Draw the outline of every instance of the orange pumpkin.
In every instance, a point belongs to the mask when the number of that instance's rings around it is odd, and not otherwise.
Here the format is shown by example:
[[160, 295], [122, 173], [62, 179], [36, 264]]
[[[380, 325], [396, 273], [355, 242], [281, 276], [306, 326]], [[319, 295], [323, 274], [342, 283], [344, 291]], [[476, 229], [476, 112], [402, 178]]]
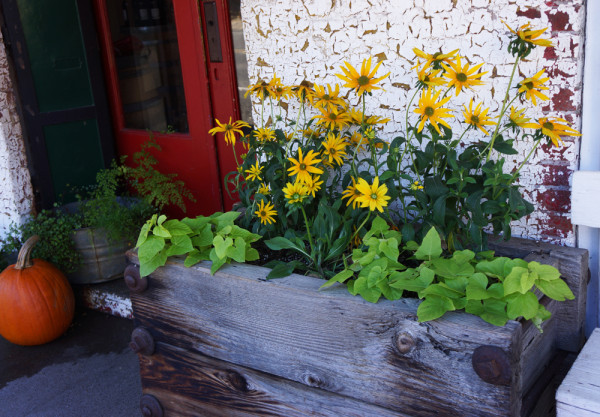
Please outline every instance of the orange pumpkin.
[[38, 345], [52, 341], [64, 333], [70, 325], [74, 316], [75, 304], [74, 295], [71, 287], [64, 274], [57, 268], [49, 262], [39, 259], [30, 260], [33, 247], [39, 240], [39, 236], [32, 236], [25, 243], [19, 252], [17, 263], [6, 268], [0, 275], [0, 334], [6, 339], [13, 343], [20, 345]]

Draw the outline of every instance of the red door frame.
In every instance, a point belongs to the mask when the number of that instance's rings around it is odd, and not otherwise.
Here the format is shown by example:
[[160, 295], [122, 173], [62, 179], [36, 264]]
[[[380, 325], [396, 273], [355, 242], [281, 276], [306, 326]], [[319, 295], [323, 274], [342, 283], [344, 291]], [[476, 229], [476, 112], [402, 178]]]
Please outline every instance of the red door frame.
[[[232, 116], [236, 121], [239, 117], [239, 106], [227, 0], [216, 0], [223, 62], [213, 63], [207, 56], [204, 32], [205, 24], [202, 3], [195, 0], [173, 0], [176, 26], [190, 133], [154, 134], [163, 151], [156, 155], [159, 162], [159, 169], [165, 173], [176, 172], [186, 184], [197, 184], [192, 189], [197, 200], [196, 204], [188, 203], [187, 215], [209, 214], [224, 209], [230, 209], [233, 202], [222, 190], [222, 179], [226, 173], [235, 169], [235, 162], [231, 150], [227, 148], [220, 134], [215, 139], [207, 133], [214, 124], [214, 119], [227, 120]], [[112, 41], [106, 9], [106, 0], [93, 0], [98, 25], [107, 86], [118, 152], [122, 155], [131, 155], [140, 149], [140, 145], [148, 139], [148, 132], [125, 128], [116, 65], [112, 49]], [[172, 214], [183, 215], [176, 210], [171, 210]]]

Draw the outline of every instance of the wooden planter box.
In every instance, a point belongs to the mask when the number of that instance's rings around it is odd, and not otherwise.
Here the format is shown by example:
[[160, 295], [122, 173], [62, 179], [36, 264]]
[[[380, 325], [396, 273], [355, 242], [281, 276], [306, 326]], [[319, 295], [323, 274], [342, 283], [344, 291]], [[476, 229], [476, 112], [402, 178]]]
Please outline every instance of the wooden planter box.
[[[147, 415], [184, 416], [432, 416], [510, 416], [530, 415], [544, 390], [535, 384], [542, 379], [557, 349], [579, 350], [583, 339], [583, 322], [587, 275], [587, 251], [514, 239], [509, 243], [497, 243], [496, 251], [523, 257], [529, 255], [558, 266], [576, 296], [573, 302], [544, 302], [554, 317], [543, 324], [544, 334], [531, 325], [513, 321], [502, 327], [495, 327], [474, 316], [464, 313], [453, 313], [433, 322], [418, 323], [416, 313], [419, 300], [405, 299], [372, 304], [350, 295], [342, 285], [318, 292], [323, 280], [297, 275], [266, 282], [267, 269], [248, 265], [232, 264], [211, 277], [206, 263], [187, 269], [182, 260], [174, 259], [151, 275], [147, 283], [136, 274], [135, 265], [129, 266], [125, 275], [126, 283], [136, 291], [132, 296], [135, 323], [139, 326], [132, 337], [132, 347], [139, 353], [143, 391], [142, 405]], [[127, 255], [133, 264], [139, 262], [134, 252]]]

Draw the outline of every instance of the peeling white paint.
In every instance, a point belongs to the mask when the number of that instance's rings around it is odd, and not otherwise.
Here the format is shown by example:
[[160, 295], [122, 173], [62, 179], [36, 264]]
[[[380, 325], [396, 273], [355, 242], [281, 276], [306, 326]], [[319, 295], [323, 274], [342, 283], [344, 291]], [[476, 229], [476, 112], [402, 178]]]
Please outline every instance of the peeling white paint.
[[[458, 50], [473, 63], [485, 62], [483, 70], [489, 72], [483, 78], [487, 85], [476, 89], [474, 93], [459, 97], [458, 109], [473, 96], [476, 101], [483, 101], [492, 113], [498, 110], [512, 70], [512, 57], [506, 52], [509, 32], [502, 20], [515, 28], [530, 21], [535, 28], [552, 27], [553, 17], [567, 15], [568, 21], [565, 30], [551, 32], [556, 57], [544, 58], [544, 48], [537, 48], [520, 67], [520, 79], [534, 74], [543, 67], [557, 76], [551, 80], [549, 93], [555, 94], [566, 88], [574, 93], [567, 101], [574, 110], [556, 109], [553, 101], [544, 103], [545, 108], [530, 109], [527, 114], [532, 118], [545, 115], [566, 117], [578, 130], [580, 125], [581, 89], [583, 66], [583, 32], [585, 8], [583, 0], [562, 1], [558, 4], [540, 0], [517, 0], [509, 2], [498, 0], [419, 0], [390, 2], [386, 0], [330, 0], [326, 1], [276, 0], [244, 0], [242, 7], [250, 81], [255, 82], [259, 79], [269, 80], [275, 72], [288, 85], [300, 83], [305, 78], [321, 84], [339, 82], [334, 75], [345, 60], [356, 67], [367, 57], [383, 53], [387, 58], [381, 68], [382, 73], [390, 71], [391, 76], [380, 84], [385, 91], [377, 93], [367, 101], [367, 112], [391, 118], [391, 122], [382, 131], [388, 140], [404, 130], [404, 111], [410, 93], [391, 84], [396, 83], [414, 85], [415, 78], [411, 69], [415, 64], [413, 47], [429, 52]], [[562, 150], [539, 150], [522, 171], [521, 183], [528, 194], [536, 198], [542, 180], [538, 163], [549, 160], [567, 164], [570, 173], [577, 168], [579, 140], [566, 140]], [[572, 246], [575, 242], [573, 229], [561, 232], [559, 237], [546, 236], [544, 228], [549, 221], [563, 219], [569, 212], [550, 212], [538, 206], [535, 213], [514, 225], [513, 235], [554, 241]], [[522, 141], [516, 144], [520, 154], [518, 158], [507, 158], [508, 169], [518, 166], [530, 148], [530, 143]], [[518, 11], [540, 16], [532, 18], [517, 15]], [[256, 65], [265, 61], [268, 66]], [[380, 109], [383, 104], [389, 109]]]
[[0, 32], [0, 240], [12, 222], [19, 224], [30, 212], [32, 208], [33, 198], [30, 175], [28, 170], [21, 126], [16, 107], [4, 44]]

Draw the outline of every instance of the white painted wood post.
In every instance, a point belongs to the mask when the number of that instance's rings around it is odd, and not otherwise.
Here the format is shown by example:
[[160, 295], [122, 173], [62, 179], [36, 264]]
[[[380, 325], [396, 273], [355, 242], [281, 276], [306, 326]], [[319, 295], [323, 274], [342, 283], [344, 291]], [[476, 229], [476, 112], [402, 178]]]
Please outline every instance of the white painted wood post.
[[600, 1], [587, 1], [586, 6], [586, 23], [584, 85], [583, 92], [582, 135], [580, 153], [580, 172], [576, 172], [573, 177], [572, 216], [573, 225], [578, 225], [577, 233], [578, 247], [588, 249], [590, 253], [590, 266], [591, 280], [588, 287], [587, 311], [586, 320], [586, 335], [590, 335], [594, 328], [599, 326], [600, 320], [599, 291], [599, 257], [600, 235], [599, 223], [600, 219], [600, 194], [598, 190], [600, 179], [600, 130], [597, 126], [600, 115], [600, 82], [597, 72], [600, 64]]

